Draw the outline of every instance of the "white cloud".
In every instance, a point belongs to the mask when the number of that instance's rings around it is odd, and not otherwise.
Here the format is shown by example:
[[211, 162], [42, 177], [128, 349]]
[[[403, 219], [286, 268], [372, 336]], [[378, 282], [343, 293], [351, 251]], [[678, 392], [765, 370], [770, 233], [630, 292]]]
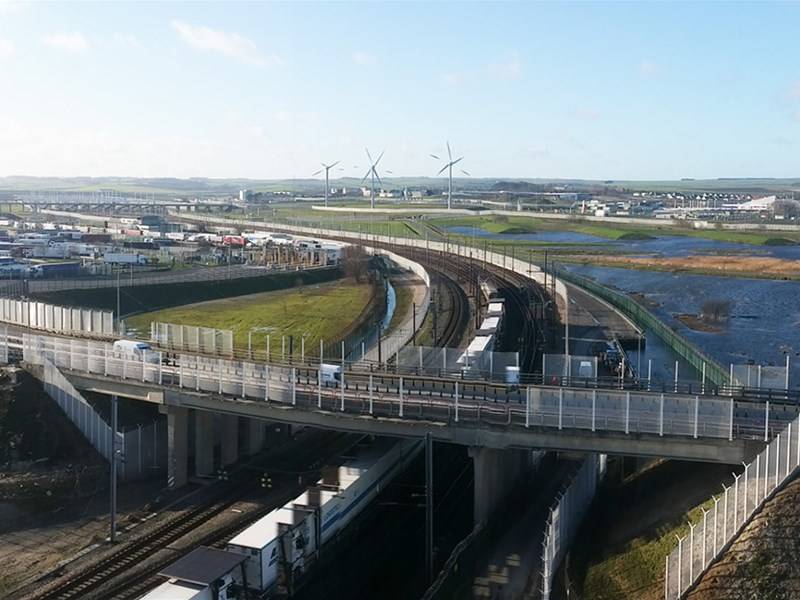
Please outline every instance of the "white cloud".
[[490, 74], [498, 78], [505, 79], [517, 79], [521, 75], [522, 69], [522, 65], [518, 55], [512, 53], [506, 60], [490, 64], [488, 68]]
[[596, 120], [602, 117], [601, 111], [595, 108], [591, 107], [583, 107], [575, 110], [573, 114], [577, 118], [585, 120]]
[[463, 78], [460, 73], [453, 72], [449, 72], [442, 75], [441, 79], [444, 84], [450, 86], [457, 86], [462, 82]]
[[648, 77], [656, 75], [660, 69], [659, 65], [653, 61], [649, 60], [642, 60], [639, 65], [639, 71], [642, 76]]
[[260, 66], [272, 65], [278, 66], [283, 64], [283, 60], [277, 55], [264, 56], [252, 40], [237, 33], [217, 30], [204, 26], [191, 25], [174, 19], [171, 24], [182, 40], [191, 47], [197, 50], [217, 52], [225, 56], [239, 60], [245, 63]]
[[82, 33], [78, 32], [60, 33], [43, 35], [42, 40], [44, 44], [53, 48], [73, 53], [83, 53], [89, 49], [89, 43]]
[[4, 38], [0, 38], [0, 58], [6, 58], [12, 56], [15, 52], [16, 48], [14, 43], [10, 40]]
[[27, 8], [31, 4], [28, 2], [23, 2], [16, 0], [0, 0], [0, 14], [5, 15], [12, 15], [20, 13]]
[[352, 59], [356, 64], [364, 66], [371, 66], [377, 64], [377, 58], [372, 54], [362, 51], [355, 51], [352, 55]]
[[119, 45], [131, 48], [138, 49], [142, 48], [142, 45], [137, 37], [133, 34], [131, 34], [116, 32], [113, 36], [114, 42]]

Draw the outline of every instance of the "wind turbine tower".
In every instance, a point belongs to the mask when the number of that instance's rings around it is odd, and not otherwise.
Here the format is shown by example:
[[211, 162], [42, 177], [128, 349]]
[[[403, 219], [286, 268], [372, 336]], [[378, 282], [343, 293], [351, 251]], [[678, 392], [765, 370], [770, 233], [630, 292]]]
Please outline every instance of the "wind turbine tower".
[[382, 183], [376, 168], [385, 152], [385, 150], [378, 156], [377, 160], [373, 160], [368, 149], [365, 149], [368, 157], [370, 166], [361, 181], [362, 184], [368, 177], [371, 179], [370, 206], [373, 210], [375, 207], [375, 181], [377, 180], [379, 184]]
[[324, 206], [327, 207], [328, 205], [328, 197], [330, 188], [329, 185], [329, 170], [341, 162], [337, 161], [328, 165], [324, 163], [320, 163], [323, 168], [315, 172], [312, 176], [313, 177], [319, 174], [324, 170], [325, 174], [325, 183], [324, 202]]
[[[447, 207], [449, 211], [452, 207], [452, 171], [454, 166], [464, 158], [463, 156], [453, 160], [451, 149], [448, 141], [446, 144], [448, 155], [448, 161], [436, 175], [441, 175], [446, 169], [448, 172], [448, 184]], [[429, 155], [436, 160], [441, 160], [439, 156], [432, 154]], [[463, 174], [470, 177], [470, 174], [462, 169], [460, 169]]]

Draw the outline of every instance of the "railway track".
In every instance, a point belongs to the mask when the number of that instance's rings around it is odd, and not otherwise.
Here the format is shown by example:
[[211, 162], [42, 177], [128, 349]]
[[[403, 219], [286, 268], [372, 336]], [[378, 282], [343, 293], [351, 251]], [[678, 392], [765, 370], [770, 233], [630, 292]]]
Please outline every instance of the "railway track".
[[[243, 465], [231, 473], [229, 481], [219, 483], [219, 491], [208, 501], [164, 522], [142, 535], [121, 544], [119, 548], [93, 564], [62, 578], [60, 582], [41, 592], [25, 596], [25, 600], [64, 600], [90, 598], [100, 599], [136, 598], [156, 583], [158, 572], [181, 555], [200, 545], [218, 543], [280, 505], [280, 501], [297, 482], [296, 473], [318, 468], [320, 455], [329, 456], [334, 453], [343, 451], [354, 443], [349, 434], [326, 432], [318, 442], [302, 444], [293, 456], [285, 456], [283, 451], [270, 458], [270, 462], [282, 465], [276, 473], [291, 471], [293, 476], [286, 474], [280, 477], [280, 485], [287, 487], [285, 493], [279, 494], [263, 508], [246, 514], [229, 524], [210, 532], [189, 544], [178, 553], [171, 552], [164, 556], [153, 558], [156, 554], [220, 514], [249, 493], [256, 491], [260, 485], [259, 478], [252, 475], [252, 465]], [[146, 563], [144, 570], [136, 568]]]

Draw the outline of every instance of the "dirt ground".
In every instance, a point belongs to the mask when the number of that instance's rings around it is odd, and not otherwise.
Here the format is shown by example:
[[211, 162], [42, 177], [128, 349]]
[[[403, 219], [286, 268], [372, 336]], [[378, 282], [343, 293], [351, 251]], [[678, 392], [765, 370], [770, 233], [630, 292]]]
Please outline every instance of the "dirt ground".
[[582, 255], [573, 257], [577, 262], [607, 266], [649, 269], [669, 271], [687, 271], [714, 274], [774, 278], [779, 279], [793, 279], [800, 278], [800, 261], [770, 257], [750, 256], [715, 256], [695, 255], [683, 257], [636, 257], [605, 255]]

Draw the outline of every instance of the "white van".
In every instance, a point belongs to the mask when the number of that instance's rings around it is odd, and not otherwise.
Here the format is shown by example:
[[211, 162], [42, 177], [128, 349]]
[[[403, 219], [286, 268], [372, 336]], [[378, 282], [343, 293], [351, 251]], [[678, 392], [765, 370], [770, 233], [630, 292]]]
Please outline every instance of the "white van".
[[113, 345], [113, 351], [115, 358], [148, 362], [149, 363], [158, 363], [159, 358], [157, 352], [153, 351], [150, 345], [145, 342], [133, 340], [116, 340]]
[[512, 366], [507, 366], [505, 369], [505, 384], [513, 386], [518, 386], [520, 383], [520, 367]]
[[341, 366], [337, 365], [322, 363], [321, 366], [322, 383], [326, 385], [331, 384], [338, 385], [341, 380]]

